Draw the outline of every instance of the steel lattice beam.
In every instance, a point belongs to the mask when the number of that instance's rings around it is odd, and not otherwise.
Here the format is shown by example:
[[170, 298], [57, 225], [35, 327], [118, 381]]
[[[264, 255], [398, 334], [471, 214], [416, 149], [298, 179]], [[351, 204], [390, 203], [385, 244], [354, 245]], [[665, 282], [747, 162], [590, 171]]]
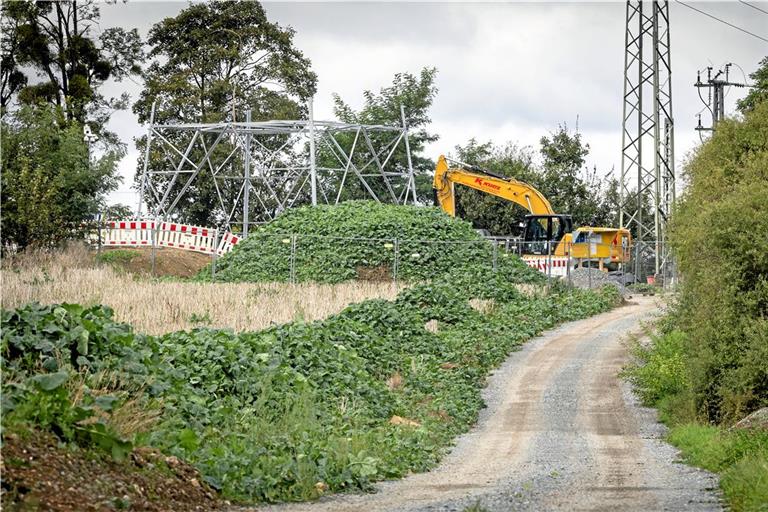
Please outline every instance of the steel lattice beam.
[[[222, 215], [221, 225], [240, 226], [244, 234], [248, 233], [249, 213], [253, 207], [259, 210], [262, 219], [273, 216], [268, 204], [279, 213], [295, 205], [312, 188], [312, 202], [339, 203], [344, 189], [356, 180], [365, 192], [376, 201], [387, 200], [401, 204], [417, 201], [405, 117], [403, 112], [402, 126], [368, 125], [326, 121], [302, 120], [176, 124], [154, 124], [150, 120], [140, 194], [140, 202], [151, 197], [155, 206], [150, 213], [151, 217], [169, 219], [176, 207], [196, 180], [212, 178]], [[319, 166], [308, 152], [325, 150], [335, 164]], [[406, 152], [408, 165], [404, 168], [392, 165], [392, 156], [399, 147]], [[335, 136], [344, 133], [355, 134], [351, 147], [344, 148]], [[151, 149], [163, 157], [165, 165], [148, 165]], [[269, 148], [266, 137], [282, 136], [286, 139], [281, 146]], [[230, 191], [237, 190], [234, 198], [227, 199], [222, 192], [223, 182], [230, 182]], [[379, 197], [374, 189], [372, 179], [383, 186], [384, 197]], [[295, 159], [284, 159], [283, 150], [294, 150]], [[242, 168], [238, 171], [232, 168], [239, 156]], [[216, 153], [217, 147], [222, 145], [227, 148]]]
[[620, 198], [620, 225], [633, 231], [635, 238], [635, 274], [641, 278], [649, 273], [642, 263], [652, 258], [654, 274], [665, 274], [669, 271], [669, 254], [666, 242], [666, 228], [675, 198], [674, 127], [672, 108], [669, 2], [631, 0], [626, 3], [626, 17], [621, 171]]

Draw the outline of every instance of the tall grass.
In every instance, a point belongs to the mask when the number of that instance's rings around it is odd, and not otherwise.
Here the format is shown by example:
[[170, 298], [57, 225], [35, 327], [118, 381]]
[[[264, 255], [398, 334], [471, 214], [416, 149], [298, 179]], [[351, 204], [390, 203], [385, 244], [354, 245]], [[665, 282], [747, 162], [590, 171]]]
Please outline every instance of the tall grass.
[[62, 251], [41, 251], [17, 256], [4, 261], [0, 276], [2, 287], [1, 306], [6, 310], [33, 301], [44, 303], [70, 302], [86, 305], [104, 304], [114, 308], [117, 320], [132, 324], [137, 331], [152, 334], [159, 334], [201, 326], [231, 328], [237, 331], [262, 329], [274, 323], [283, 323], [295, 320], [314, 321], [338, 312], [348, 305], [372, 298], [395, 298], [398, 288], [391, 283], [353, 282], [331, 285], [309, 284], [272, 284], [165, 282], [141, 278], [121, 271], [108, 264], [97, 264], [87, 248], [74, 246]]
[[653, 335], [648, 343], [636, 342], [633, 351], [637, 361], [625, 373], [633, 382], [644, 403], [658, 408], [661, 420], [670, 427], [668, 441], [679, 449], [685, 462], [719, 474], [721, 488], [732, 510], [739, 512], [768, 512], [768, 430], [757, 428], [741, 429], [709, 424], [704, 415], [694, 407], [690, 387], [689, 369], [686, 363], [692, 358], [686, 351], [688, 345], [685, 333], [675, 330]]

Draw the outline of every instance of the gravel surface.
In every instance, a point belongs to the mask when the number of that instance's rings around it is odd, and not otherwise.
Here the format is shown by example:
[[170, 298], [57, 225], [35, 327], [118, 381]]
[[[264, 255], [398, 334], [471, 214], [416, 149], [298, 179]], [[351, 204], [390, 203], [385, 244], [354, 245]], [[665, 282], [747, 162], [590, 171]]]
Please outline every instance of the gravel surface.
[[607, 284], [615, 286], [625, 295], [631, 294], [624, 285], [633, 283], [634, 276], [620, 273], [610, 273], [601, 271], [597, 269], [581, 268], [571, 269], [569, 276], [565, 279], [570, 282], [575, 286], [581, 288], [599, 288]]
[[676, 450], [662, 441], [664, 429], [656, 420], [655, 411], [641, 407], [629, 387], [617, 377], [627, 358], [627, 351], [621, 340], [624, 334], [638, 330], [640, 322], [658, 311], [653, 298], [642, 297], [630, 304], [596, 317], [566, 324], [526, 344], [522, 350], [515, 353], [493, 374], [483, 395], [488, 407], [482, 411], [477, 427], [459, 438], [455, 448], [435, 471], [379, 484], [377, 494], [330, 497], [315, 503], [263, 507], [291, 511], [459, 511], [476, 504], [489, 511], [590, 510], [722, 510], [714, 475], [676, 463]]

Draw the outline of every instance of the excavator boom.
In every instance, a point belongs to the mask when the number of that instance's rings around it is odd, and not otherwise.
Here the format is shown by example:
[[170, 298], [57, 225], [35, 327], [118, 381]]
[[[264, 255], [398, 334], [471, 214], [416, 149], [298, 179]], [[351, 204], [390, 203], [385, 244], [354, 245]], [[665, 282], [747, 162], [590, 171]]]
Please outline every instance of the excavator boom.
[[437, 202], [444, 211], [452, 216], [456, 215], [456, 203], [454, 185], [459, 184], [516, 203], [529, 211], [531, 215], [527, 215], [522, 249], [523, 259], [547, 256], [551, 264], [551, 256], [565, 258], [572, 257], [581, 262], [598, 260], [601, 269], [604, 263], [612, 264], [627, 262], [630, 256], [628, 248], [631, 238], [629, 231], [623, 228], [601, 228], [583, 227], [571, 232], [573, 226], [570, 215], [556, 214], [549, 202], [537, 189], [523, 182], [490, 174], [469, 166], [450, 168], [446, 158], [440, 155], [436, 168], [433, 185]]
[[504, 179], [486, 174], [472, 172], [465, 169], [450, 169], [446, 158], [441, 154], [437, 164], [433, 184], [438, 202], [443, 210], [451, 216], [455, 216], [455, 197], [454, 184], [460, 184], [516, 203], [536, 215], [551, 215], [555, 214], [548, 200], [535, 188], [525, 183], [512, 179]]

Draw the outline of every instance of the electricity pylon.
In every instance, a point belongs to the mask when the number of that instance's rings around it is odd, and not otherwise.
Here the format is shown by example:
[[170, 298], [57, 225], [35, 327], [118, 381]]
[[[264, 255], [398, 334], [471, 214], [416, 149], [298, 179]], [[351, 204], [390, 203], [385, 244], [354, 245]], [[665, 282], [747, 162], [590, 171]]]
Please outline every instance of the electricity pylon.
[[634, 271], [639, 280], [652, 273], [665, 279], [670, 276], [672, 269], [666, 237], [666, 230], [675, 198], [674, 125], [672, 110], [671, 55], [670, 48], [669, 1], [629, 0], [626, 4], [626, 17], [620, 201], [620, 225], [632, 231], [634, 238]]

